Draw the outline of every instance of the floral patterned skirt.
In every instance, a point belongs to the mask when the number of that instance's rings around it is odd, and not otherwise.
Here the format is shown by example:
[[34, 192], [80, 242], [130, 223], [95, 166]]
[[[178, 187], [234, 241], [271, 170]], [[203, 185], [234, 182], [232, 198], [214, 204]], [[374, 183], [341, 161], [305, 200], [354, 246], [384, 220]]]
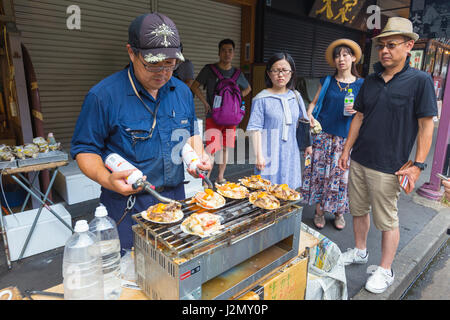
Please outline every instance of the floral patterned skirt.
[[348, 192], [348, 174], [349, 170], [343, 171], [338, 166], [338, 161], [341, 155], [346, 139], [342, 137], [333, 135], [323, 132], [312, 136], [313, 140], [311, 162], [305, 169], [303, 175], [303, 183], [301, 190], [304, 197], [304, 201], [310, 205], [319, 203], [322, 210], [333, 214], [337, 213], [340, 214], [349, 213]]

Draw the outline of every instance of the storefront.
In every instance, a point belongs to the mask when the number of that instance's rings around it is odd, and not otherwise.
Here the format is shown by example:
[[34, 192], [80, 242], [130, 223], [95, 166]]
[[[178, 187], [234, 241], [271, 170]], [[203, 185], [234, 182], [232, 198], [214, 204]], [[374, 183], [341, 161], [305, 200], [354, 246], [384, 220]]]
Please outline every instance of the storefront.
[[[42, 2], [18, 0], [14, 2], [16, 24], [21, 36], [21, 41], [29, 51], [35, 69], [39, 91], [45, 133], [53, 132], [56, 138], [61, 141], [65, 150], [69, 150], [73, 132], [85, 95], [94, 84], [127, 65], [128, 58], [125, 46], [128, 38], [128, 25], [137, 16], [147, 12], [158, 11], [170, 17], [176, 24], [181, 36], [185, 55], [194, 65], [195, 76], [204, 65], [218, 60], [218, 42], [225, 38], [232, 38], [236, 44], [235, 66], [239, 67], [244, 63], [249, 63], [253, 53], [250, 44], [254, 28], [247, 28], [243, 31], [241, 26], [251, 22], [253, 1], [225, 1], [203, 0], [172, 1], [164, 0], [123, 2], [114, 0], [110, 1], [86, 1], [64, 2], [53, 0]], [[204, 118], [204, 109], [196, 98], [197, 117]], [[243, 48], [241, 39], [246, 39], [247, 60], [241, 59]], [[245, 11], [245, 17], [240, 13]]]
[[435, 150], [433, 157], [433, 163], [429, 181], [421, 186], [417, 191], [418, 194], [426, 198], [439, 201], [442, 197], [440, 181], [436, 174], [441, 173], [449, 176], [450, 143], [450, 85], [448, 82], [448, 68], [450, 56], [450, 28], [448, 24], [450, 17], [450, 2], [443, 0], [423, 0], [425, 1], [411, 0], [410, 19], [414, 26], [414, 31], [418, 33], [420, 38], [416, 43], [411, 53], [412, 54], [411, 65], [430, 74], [433, 80], [436, 95], [438, 102], [438, 117], [436, 122], [438, 125]]
[[[370, 59], [370, 41], [366, 46], [367, 30], [365, 23], [366, 11], [368, 5], [372, 4], [372, 1], [360, 1], [356, 7], [346, 8], [347, 1], [337, 1], [331, 2], [327, 12], [326, 1], [311, 1], [298, 2], [286, 1], [258, 1], [257, 12], [255, 50], [255, 62], [252, 75], [253, 88], [252, 93], [253, 97], [265, 87], [264, 78], [265, 63], [275, 52], [286, 51], [293, 57], [296, 67], [297, 87], [306, 103], [313, 99], [320, 78], [329, 74], [333, 74], [335, 70], [328, 65], [325, 58], [325, 50], [331, 42], [340, 38], [347, 38], [353, 40], [359, 44], [363, 51], [363, 57], [357, 66], [359, 72], [363, 77], [367, 72]], [[344, 15], [344, 8], [348, 9]]]
[[301, 10], [298, 10], [297, 13], [284, 11], [283, 8], [270, 6], [266, 4], [264, 10], [264, 25], [261, 31], [264, 34], [258, 38], [262, 40], [261, 51], [261, 57], [264, 62], [273, 54], [282, 50], [287, 51], [293, 58], [296, 64], [297, 75], [303, 77], [322, 77], [335, 71], [327, 63], [324, 57], [325, 51], [329, 44], [333, 41], [340, 38], [347, 38], [356, 41], [361, 45], [364, 38], [365, 32], [339, 23], [335, 23], [324, 20], [312, 12], [316, 9], [312, 7], [309, 16], [300, 16]]
[[438, 109], [439, 119], [442, 109], [442, 104], [445, 87], [450, 56], [450, 46], [435, 40], [420, 39], [416, 42], [411, 54], [410, 65], [420, 70], [422, 70], [428, 73], [432, 76], [434, 84], [436, 96], [438, 101]]

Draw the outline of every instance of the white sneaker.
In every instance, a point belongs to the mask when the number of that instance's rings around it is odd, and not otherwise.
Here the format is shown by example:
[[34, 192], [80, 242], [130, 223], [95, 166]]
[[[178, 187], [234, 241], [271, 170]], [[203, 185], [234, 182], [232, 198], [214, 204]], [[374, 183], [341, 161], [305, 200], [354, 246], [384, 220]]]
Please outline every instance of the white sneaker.
[[388, 274], [388, 272], [384, 269], [380, 267], [378, 267], [368, 279], [365, 286], [365, 289], [373, 293], [380, 294], [378, 293], [383, 293], [394, 281], [394, 274], [392, 270], [392, 275]]
[[365, 257], [361, 257], [361, 256], [357, 254], [358, 250], [357, 248], [352, 248], [354, 249], [349, 249], [345, 252], [342, 255], [343, 261], [345, 266], [355, 263], [358, 264], [363, 264], [367, 263], [368, 259], [368, 251], [366, 251], [366, 255]]

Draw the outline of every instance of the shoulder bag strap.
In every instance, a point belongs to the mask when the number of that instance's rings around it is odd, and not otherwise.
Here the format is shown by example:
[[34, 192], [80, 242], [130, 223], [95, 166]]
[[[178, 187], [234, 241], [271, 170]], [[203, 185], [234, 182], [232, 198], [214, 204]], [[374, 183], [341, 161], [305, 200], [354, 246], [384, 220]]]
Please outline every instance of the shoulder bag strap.
[[316, 104], [312, 114], [314, 118], [318, 118], [317, 117], [319, 114], [322, 107], [322, 103], [327, 90], [330, 82], [331, 81], [331, 77], [329, 74], [325, 79], [324, 83], [321, 89], [318, 100]]
[[240, 75], [241, 71], [240, 69], [236, 68], [236, 69], [232, 77], [231, 78], [236, 84], [237, 82], [237, 81]]
[[220, 80], [224, 79], [223, 75], [221, 73], [214, 64], [211, 64], [209, 65], [211, 69], [218, 79]]
[[[300, 118], [299, 118], [298, 122], [302, 122], [305, 123], [309, 123], [309, 118], [308, 120], [306, 116], [305, 118], [306, 113], [306, 109], [303, 111], [301, 107], [301, 104], [299, 95], [298, 91], [294, 89], [295, 90], [292, 90], [294, 93], [295, 94], [298, 105], [299, 111], [302, 115], [304, 117]], [[298, 123], [297, 122], [297, 127], [298, 125]]]

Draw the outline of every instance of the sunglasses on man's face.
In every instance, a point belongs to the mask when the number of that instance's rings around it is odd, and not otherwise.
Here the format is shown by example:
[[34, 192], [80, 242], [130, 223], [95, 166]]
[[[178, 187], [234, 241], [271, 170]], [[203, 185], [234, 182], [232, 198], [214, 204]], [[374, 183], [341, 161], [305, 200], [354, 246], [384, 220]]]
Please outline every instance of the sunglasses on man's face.
[[401, 42], [389, 42], [385, 44], [381, 43], [377, 43], [375, 47], [378, 51], [380, 51], [384, 49], [385, 47], [389, 50], [395, 49], [398, 45], [408, 42], [409, 40]]
[[172, 65], [160, 66], [153, 66], [155, 65], [148, 64], [141, 60], [140, 56], [137, 56], [137, 58], [142, 64], [146, 71], [154, 73], [158, 73], [163, 71], [166, 72], [170, 72], [175, 70], [178, 66], [176, 63]]

